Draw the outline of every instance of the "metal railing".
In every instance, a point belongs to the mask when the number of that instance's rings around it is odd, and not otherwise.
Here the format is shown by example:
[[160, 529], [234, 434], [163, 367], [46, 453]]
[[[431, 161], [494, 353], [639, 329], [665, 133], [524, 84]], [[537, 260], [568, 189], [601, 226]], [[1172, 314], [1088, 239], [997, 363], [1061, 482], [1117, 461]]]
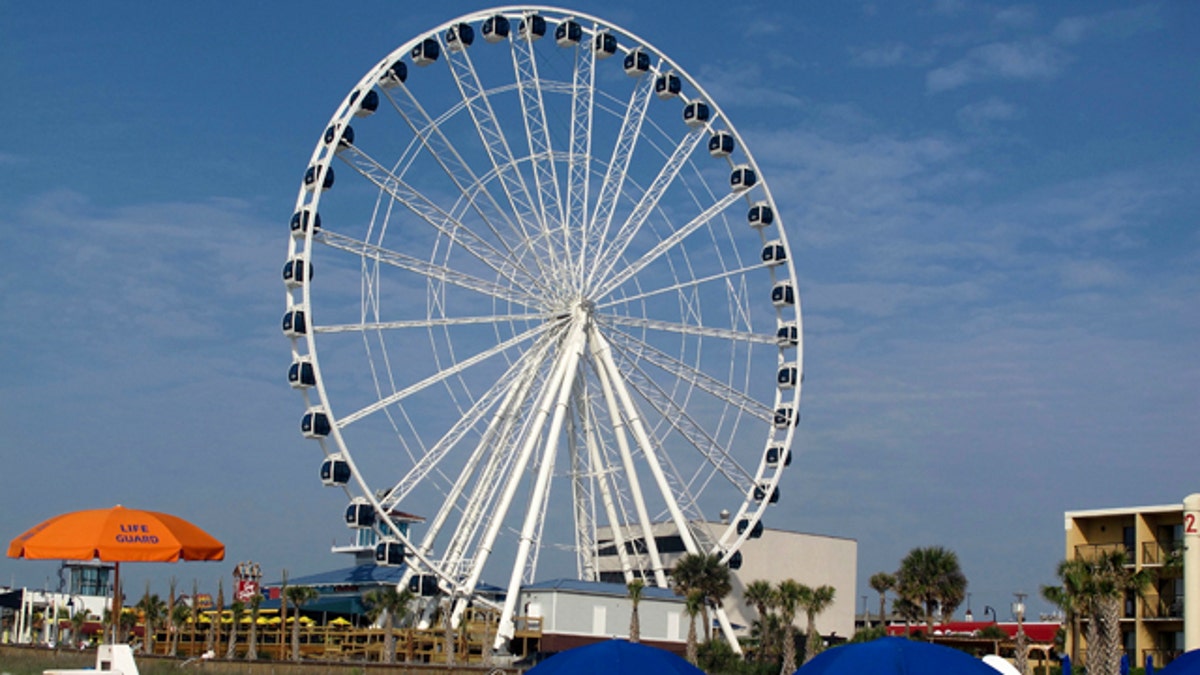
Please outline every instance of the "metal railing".
[[1183, 603], [1181, 598], [1169, 598], [1149, 597], [1142, 600], [1141, 612], [1144, 619], [1181, 619], [1183, 614]]
[[1180, 649], [1142, 649], [1142, 659], [1136, 664], [1139, 666], [1144, 666], [1146, 657], [1149, 656], [1153, 658], [1153, 664], [1155, 668], [1160, 668], [1164, 667], [1183, 653]]
[[1133, 551], [1123, 543], [1113, 543], [1109, 544], [1095, 544], [1077, 545], [1075, 548], [1075, 559], [1092, 560], [1117, 551], [1123, 551], [1126, 555], [1128, 565], [1133, 565], [1135, 560], [1133, 556]]
[[1166, 565], [1178, 559], [1182, 552], [1182, 544], [1179, 542], [1172, 542], [1166, 545], [1161, 544], [1157, 542], [1143, 542], [1142, 546], [1141, 561], [1142, 565]]

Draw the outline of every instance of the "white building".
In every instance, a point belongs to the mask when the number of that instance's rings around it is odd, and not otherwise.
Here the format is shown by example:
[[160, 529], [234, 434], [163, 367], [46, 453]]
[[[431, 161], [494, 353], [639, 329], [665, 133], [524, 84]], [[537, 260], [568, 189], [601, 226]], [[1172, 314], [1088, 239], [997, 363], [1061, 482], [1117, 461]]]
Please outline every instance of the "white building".
[[[856, 602], [857, 542], [852, 539], [764, 528], [761, 535], [747, 540], [740, 550], [741, 556], [740, 566], [731, 570], [732, 592], [723, 605], [738, 634], [748, 634], [752, 623], [757, 619], [755, 610], [742, 601], [745, 585], [757, 580], [764, 580], [774, 585], [788, 578], [811, 587], [830, 584], [835, 590], [834, 603], [817, 618], [817, 629], [822, 634], [848, 638], [853, 635]], [[598, 539], [600, 580], [624, 585], [619, 557], [610, 535], [601, 529]], [[673, 523], [659, 523], [654, 526], [654, 536], [665, 567], [670, 568], [685, 551]], [[626, 548], [636, 557], [645, 549], [640, 536], [625, 532]], [[724, 524], [712, 523], [708, 529], [716, 531], [726, 528]], [[798, 619], [798, 626], [803, 629], [803, 619]]]
[[[519, 613], [526, 617], [540, 620], [541, 627], [540, 652], [557, 652], [598, 641], [614, 638], [628, 638], [633, 606], [624, 583], [588, 582], [564, 579], [535, 583], [521, 588]], [[641, 642], [680, 652], [685, 648], [688, 629], [683, 599], [667, 589], [649, 587], [644, 589], [638, 607]], [[703, 629], [698, 626], [698, 634], [703, 635]]]

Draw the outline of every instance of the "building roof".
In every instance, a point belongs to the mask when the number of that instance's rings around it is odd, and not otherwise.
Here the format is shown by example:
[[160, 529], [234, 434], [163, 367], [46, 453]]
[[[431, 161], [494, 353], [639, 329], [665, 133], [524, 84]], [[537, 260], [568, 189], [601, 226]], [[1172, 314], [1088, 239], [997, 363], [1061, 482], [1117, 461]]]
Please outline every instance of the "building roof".
[[[1014, 638], [1018, 631], [1018, 624], [1014, 622], [1007, 622], [1001, 623], [986, 621], [963, 621], [938, 624], [934, 625], [934, 636], [955, 637], [971, 637], [978, 631], [990, 626], [996, 626], [1005, 632], [1010, 638]], [[1024, 622], [1023, 627], [1025, 634], [1031, 642], [1040, 643], [1052, 643], [1062, 624], [1055, 622]], [[902, 624], [891, 624], [887, 626], [887, 635], [898, 636], [905, 635], [909, 628], [913, 631], [925, 631], [924, 624], [913, 623], [910, 628]]]
[[[288, 584], [294, 586], [329, 586], [398, 584], [406, 568], [402, 566], [381, 566], [373, 564], [363, 564], [355, 566], [327, 571], [288, 580]], [[281, 581], [265, 585], [275, 587], [281, 586]]]
[[1181, 513], [1183, 509], [1182, 501], [1181, 503], [1163, 505], [1131, 507], [1123, 507], [1069, 511], [1065, 512], [1065, 519], [1089, 517], [1120, 516], [1144, 513]]
[[[628, 590], [625, 585], [617, 583], [593, 582], [570, 579], [554, 579], [523, 586], [521, 591], [557, 591], [577, 594], [598, 595], [620, 597], [628, 597]], [[682, 601], [681, 597], [675, 594], [671, 589], [647, 586], [642, 590], [642, 599], [653, 599]]]

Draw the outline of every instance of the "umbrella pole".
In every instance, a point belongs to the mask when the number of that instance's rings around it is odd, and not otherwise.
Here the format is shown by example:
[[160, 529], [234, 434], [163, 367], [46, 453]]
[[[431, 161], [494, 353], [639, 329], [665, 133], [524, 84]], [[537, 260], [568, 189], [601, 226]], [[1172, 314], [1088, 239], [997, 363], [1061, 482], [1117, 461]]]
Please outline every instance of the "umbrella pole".
[[114, 594], [112, 604], [111, 616], [112, 626], [112, 639], [111, 644], [116, 644], [119, 640], [121, 604], [122, 597], [120, 585], [120, 564], [117, 560], [114, 564]]

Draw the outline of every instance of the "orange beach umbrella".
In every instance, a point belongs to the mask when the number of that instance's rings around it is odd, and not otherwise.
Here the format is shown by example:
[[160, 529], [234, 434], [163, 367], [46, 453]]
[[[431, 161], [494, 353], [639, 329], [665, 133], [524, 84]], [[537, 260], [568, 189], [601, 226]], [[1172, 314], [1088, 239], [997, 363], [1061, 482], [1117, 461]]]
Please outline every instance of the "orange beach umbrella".
[[11, 541], [6, 554], [12, 558], [78, 560], [96, 559], [114, 563], [114, 618], [120, 614], [119, 567], [120, 562], [174, 562], [180, 560], [223, 560], [225, 551], [224, 545], [200, 528], [181, 518], [163, 513], [125, 508], [118, 505], [111, 508], [79, 511], [59, 515], [40, 523]]

